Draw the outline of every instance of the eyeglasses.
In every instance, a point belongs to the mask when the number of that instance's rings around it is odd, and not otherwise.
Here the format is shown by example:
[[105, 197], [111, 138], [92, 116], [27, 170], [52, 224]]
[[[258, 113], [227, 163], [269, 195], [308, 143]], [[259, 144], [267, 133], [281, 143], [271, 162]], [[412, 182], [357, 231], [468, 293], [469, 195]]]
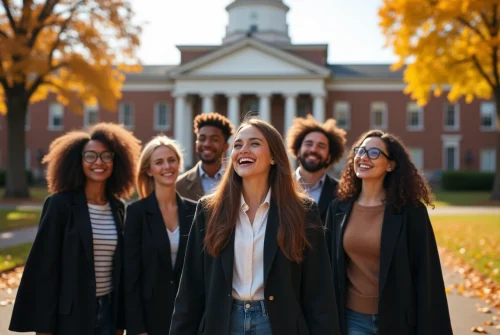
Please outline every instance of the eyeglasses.
[[374, 147], [374, 148], [367, 149], [363, 147], [354, 147], [354, 152], [356, 157], [361, 157], [367, 153], [367, 157], [371, 160], [376, 160], [381, 154], [389, 160], [390, 160], [390, 157], [383, 152], [383, 151], [379, 149]]
[[83, 159], [88, 163], [92, 163], [96, 162], [99, 157], [103, 163], [109, 163], [113, 161], [114, 153], [110, 151], [106, 151], [99, 153], [90, 150], [82, 153]]

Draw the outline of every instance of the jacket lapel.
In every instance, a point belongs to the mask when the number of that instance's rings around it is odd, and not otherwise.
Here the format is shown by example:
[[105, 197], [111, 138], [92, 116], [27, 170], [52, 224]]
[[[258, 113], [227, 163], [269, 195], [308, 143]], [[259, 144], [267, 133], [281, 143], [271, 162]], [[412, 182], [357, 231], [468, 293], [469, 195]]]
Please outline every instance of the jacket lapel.
[[227, 284], [231, 292], [233, 273], [234, 252], [235, 242], [235, 230], [231, 234], [227, 245], [222, 251], [220, 256], [223, 269]]
[[381, 246], [380, 253], [380, 263], [379, 286], [379, 296], [382, 295], [385, 284], [395, 250], [399, 237], [402, 225], [403, 217], [402, 213], [395, 213], [390, 206], [386, 206], [385, 208], [382, 226]]
[[271, 200], [270, 208], [268, 216], [265, 235], [264, 246], [264, 285], [266, 284], [267, 280], [276, 252], [278, 248], [277, 237], [279, 224], [278, 219], [278, 213], [277, 208], [275, 203]]
[[204, 195], [203, 187], [202, 186], [201, 177], [199, 173], [199, 166], [202, 162], [198, 162], [193, 169], [190, 170], [188, 176], [186, 177], [190, 182], [187, 187], [187, 190], [191, 196], [192, 199], [198, 199]]
[[179, 224], [179, 243], [176, 261], [174, 267], [174, 272], [180, 271], [183, 264], [184, 255], [185, 251], [190, 228], [193, 218], [192, 216], [187, 217], [186, 208], [184, 202], [181, 197], [177, 193], [178, 218]]
[[93, 240], [93, 238], [90, 217], [87, 202], [85, 195], [83, 191], [79, 191], [74, 194], [72, 205], [72, 211], [74, 219], [77, 229], [79, 235], [85, 252], [86, 257], [90, 266], [94, 268]]
[[324, 182], [318, 204], [319, 209], [321, 217], [323, 218], [326, 214], [326, 212], [331, 201], [334, 199], [335, 195], [335, 185], [333, 180], [327, 175]]
[[168, 265], [170, 270], [173, 271], [171, 256], [170, 242], [168, 236], [167, 229], [164, 222], [158, 202], [154, 191], [147, 198], [147, 210], [148, 214], [147, 219], [147, 224], [151, 233], [151, 237], [154, 242], [155, 248], [158, 252], [160, 257]]

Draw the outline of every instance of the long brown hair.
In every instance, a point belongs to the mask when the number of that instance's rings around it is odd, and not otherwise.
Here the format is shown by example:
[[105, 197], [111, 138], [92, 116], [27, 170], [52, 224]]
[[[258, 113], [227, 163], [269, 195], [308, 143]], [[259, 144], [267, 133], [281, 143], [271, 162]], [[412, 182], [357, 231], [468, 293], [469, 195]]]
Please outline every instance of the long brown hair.
[[[361, 135], [357, 141], [353, 144], [353, 148], [361, 145], [365, 139], [372, 137], [379, 137], [384, 143], [388, 152], [390, 159], [395, 162], [395, 168], [390, 172], [385, 175], [383, 185], [386, 192], [386, 196], [385, 203], [391, 206], [394, 210], [399, 211], [407, 204], [416, 205], [421, 201], [428, 205], [432, 205], [433, 196], [426, 180], [418, 171], [401, 139], [392, 134], [377, 130], [371, 130]], [[357, 177], [354, 170], [354, 151], [352, 149], [348, 156], [346, 165], [342, 172], [337, 193], [339, 199], [345, 201], [349, 201], [358, 197], [361, 191], [362, 185], [362, 180]]]
[[[279, 246], [284, 255], [290, 260], [298, 263], [302, 261], [304, 249], [310, 246], [306, 236], [306, 209], [307, 197], [302, 193], [299, 185], [294, 177], [282, 137], [279, 133], [271, 124], [256, 118], [251, 118], [246, 120], [241, 124], [236, 132], [236, 136], [244, 126], [252, 126], [258, 129], [264, 136], [268, 143], [271, 155], [276, 163], [271, 166], [268, 180], [271, 190], [271, 201], [277, 206], [279, 225], [277, 240]], [[235, 171], [231, 162], [229, 162], [217, 190], [212, 194], [203, 199], [209, 214], [206, 228], [205, 247], [208, 253], [213, 257], [217, 257], [226, 246], [235, 228], [240, 209], [240, 202], [242, 190], [242, 179]]]

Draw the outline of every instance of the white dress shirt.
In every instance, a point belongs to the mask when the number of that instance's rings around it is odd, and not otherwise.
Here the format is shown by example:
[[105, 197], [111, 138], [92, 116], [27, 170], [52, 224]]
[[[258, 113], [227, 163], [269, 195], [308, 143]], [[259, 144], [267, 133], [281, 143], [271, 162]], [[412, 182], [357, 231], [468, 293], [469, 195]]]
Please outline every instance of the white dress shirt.
[[203, 169], [200, 163], [199, 165], [199, 173], [204, 194], [209, 194], [213, 193], [218, 185], [219, 182], [223, 175], [225, 170], [224, 169], [222, 165], [213, 178], [208, 175]]
[[263, 203], [259, 206], [252, 225], [247, 214], [249, 208], [241, 194], [241, 204], [238, 218], [235, 229], [234, 258], [232, 288], [232, 297], [237, 300], [242, 301], [264, 300], [264, 242], [270, 205], [271, 193], [270, 188]]

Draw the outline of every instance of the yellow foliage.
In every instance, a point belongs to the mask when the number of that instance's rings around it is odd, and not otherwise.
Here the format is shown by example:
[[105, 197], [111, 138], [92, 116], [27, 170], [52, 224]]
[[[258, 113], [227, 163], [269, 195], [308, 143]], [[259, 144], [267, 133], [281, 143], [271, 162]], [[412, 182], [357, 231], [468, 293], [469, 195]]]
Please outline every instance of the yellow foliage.
[[[500, 28], [496, 22], [500, 20], [500, 0], [383, 0], [383, 4], [379, 11], [379, 24], [386, 38], [386, 45], [391, 47], [399, 59], [390, 69], [397, 70], [406, 64], [404, 79], [407, 84], [405, 91], [421, 105], [427, 104], [432, 92], [436, 97], [441, 94], [444, 86], [451, 86], [447, 98], [452, 102], [464, 97], [468, 103], [475, 98], [490, 99], [494, 89], [500, 86]], [[495, 54], [499, 55], [494, 65]]]
[[[21, 1], [7, 1], [0, 4], [3, 8], [0, 12], [0, 85], [0, 113], [6, 114], [6, 95], [11, 94], [14, 86], [23, 86], [30, 97], [28, 102], [33, 103], [47, 98], [48, 94], [55, 94], [58, 101], [67, 105], [73, 111], [81, 114], [83, 104], [96, 103], [108, 110], [115, 111], [117, 101], [121, 96], [121, 88], [125, 77], [123, 72], [139, 72], [141, 68], [136, 56], [141, 28], [133, 22], [134, 14], [127, 0], [90, 0], [86, 1], [62, 0], [55, 2], [47, 0], [35, 2], [28, 1], [23, 9]], [[8, 18], [7, 12], [13, 16], [13, 23]]]

